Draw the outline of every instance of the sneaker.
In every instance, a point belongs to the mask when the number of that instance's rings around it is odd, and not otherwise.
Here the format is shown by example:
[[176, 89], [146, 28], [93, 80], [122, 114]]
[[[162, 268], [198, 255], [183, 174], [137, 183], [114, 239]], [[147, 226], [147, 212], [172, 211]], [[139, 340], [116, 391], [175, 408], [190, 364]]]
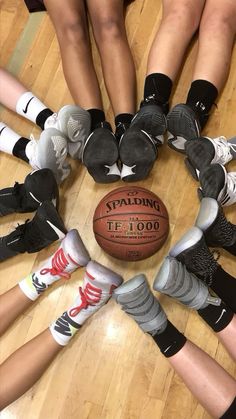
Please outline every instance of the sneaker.
[[100, 124], [89, 136], [85, 142], [83, 152], [82, 160], [88, 171], [95, 181], [99, 183], [109, 183], [114, 182], [120, 179], [120, 172], [117, 163], [119, 157], [118, 152], [118, 144], [114, 134], [109, 123], [105, 121]]
[[150, 96], [141, 103], [140, 109], [131, 122], [130, 128], [125, 132], [120, 141], [119, 148], [120, 159], [122, 163], [121, 178], [125, 181], [137, 181], [146, 178], [151, 170], [158, 155], [158, 151], [157, 147], [163, 144], [164, 140], [164, 134], [166, 130], [166, 119], [162, 107], [157, 104], [154, 96]]
[[208, 288], [205, 283], [187, 270], [185, 265], [182, 264], [174, 258], [167, 256], [164, 261], [154, 280], [153, 289], [176, 299], [190, 308], [198, 310], [206, 307], [210, 304], [215, 305], [220, 305], [221, 301], [220, 298], [211, 296]]
[[236, 201], [236, 172], [227, 173], [226, 169], [222, 165], [218, 164], [214, 164], [206, 168], [202, 171], [201, 170], [199, 179], [201, 187], [198, 190], [199, 198], [202, 199], [202, 197], [210, 197], [216, 199], [223, 206], [228, 206], [234, 204]]
[[66, 162], [67, 152], [67, 142], [66, 138], [62, 134], [62, 133], [54, 128], [48, 128], [43, 131], [40, 136], [39, 140], [37, 142], [31, 135], [31, 141], [27, 144], [26, 149], [26, 154], [29, 160], [29, 164], [35, 169], [47, 168], [51, 169], [59, 185], [70, 173], [70, 165]]
[[55, 322], [50, 327], [50, 331], [57, 342], [61, 345], [66, 345], [68, 341], [88, 318], [100, 309], [104, 305], [106, 304], [111, 297], [112, 291], [121, 285], [123, 281], [122, 277], [104, 266], [94, 261], [90, 261], [87, 266], [85, 275], [82, 286], [79, 289], [79, 294], [71, 308], [67, 311]]
[[50, 169], [39, 169], [27, 175], [23, 184], [15, 183], [14, 187], [5, 188], [0, 191], [0, 216], [11, 214], [15, 212], [21, 213], [28, 212], [32, 212], [36, 210], [43, 201], [51, 201], [58, 209], [59, 201], [59, 193], [57, 184], [54, 175]]
[[232, 254], [236, 255], [236, 249], [231, 248], [236, 242], [236, 226], [228, 221], [225, 216], [219, 204], [215, 199], [209, 198], [203, 198], [200, 204], [200, 209], [196, 220], [195, 225], [203, 231], [207, 245], [213, 247], [221, 247], [228, 251]]
[[142, 330], [154, 336], [156, 333], [160, 333], [167, 327], [167, 317], [157, 299], [153, 296], [146, 279], [143, 274], [139, 274], [126, 282], [120, 287], [113, 291], [113, 297], [116, 301], [129, 316], [133, 318]]
[[197, 181], [199, 178], [199, 172], [211, 164], [220, 163], [218, 164], [224, 165], [232, 160], [232, 155], [230, 151], [232, 146], [226, 139], [225, 137], [222, 136], [212, 139], [208, 137], [202, 137], [186, 141], [185, 146], [185, 150], [187, 157], [185, 160], [185, 164], [192, 175]]
[[24, 224], [20, 225], [12, 232], [6, 236], [0, 238], [0, 261], [3, 261], [8, 258], [24, 252], [32, 253], [37, 252], [46, 247], [54, 241], [64, 238], [67, 231], [62, 220], [53, 204], [49, 201], [45, 201], [39, 206], [35, 215], [31, 221], [27, 220]]
[[40, 268], [18, 283], [21, 289], [30, 299], [34, 300], [50, 286], [53, 283], [63, 277], [66, 279], [70, 278], [72, 272], [73, 272], [80, 267], [87, 265], [90, 260], [90, 257], [77, 230], [73, 229], [68, 232], [55, 253], [46, 260]]
[[185, 144], [187, 140], [191, 140], [200, 136], [201, 126], [197, 115], [195, 111], [186, 104], [178, 104], [171, 110], [167, 116], [168, 143], [169, 147], [173, 149], [178, 152], [185, 153]]
[[81, 159], [82, 157], [83, 146], [90, 132], [91, 122], [91, 118], [89, 112], [75, 105], [66, 105], [60, 109], [58, 113], [55, 113], [47, 119], [45, 124], [45, 128], [55, 128], [61, 132], [62, 132], [64, 136], [68, 138], [68, 152], [72, 158]]
[[183, 237], [172, 247], [169, 253], [170, 256], [176, 258], [185, 265], [189, 272], [193, 273], [199, 277], [210, 287], [212, 283], [212, 278], [219, 266], [213, 255], [207, 247], [203, 233], [199, 228], [195, 226], [185, 233]]

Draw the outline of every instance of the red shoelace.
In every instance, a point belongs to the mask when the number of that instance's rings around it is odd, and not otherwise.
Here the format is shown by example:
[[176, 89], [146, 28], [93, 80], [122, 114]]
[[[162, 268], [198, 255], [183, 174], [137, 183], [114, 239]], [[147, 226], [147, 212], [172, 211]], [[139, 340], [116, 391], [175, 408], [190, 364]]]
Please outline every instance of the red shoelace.
[[[41, 275], [45, 275], [49, 273], [54, 276], [58, 275], [67, 279], [69, 279], [71, 275], [67, 272], [65, 272], [66, 267], [68, 266], [69, 262], [66, 257], [62, 248], [59, 248], [56, 252], [52, 259], [52, 267], [50, 268], [43, 268], [40, 272]], [[81, 266], [77, 264], [77, 267]]]
[[100, 301], [101, 299], [102, 291], [101, 289], [94, 286], [89, 283], [87, 283], [84, 289], [81, 287], [79, 287], [79, 292], [81, 299], [81, 304], [73, 308], [69, 311], [69, 315], [73, 317], [75, 317], [82, 309], [86, 309], [89, 305], [94, 305]]

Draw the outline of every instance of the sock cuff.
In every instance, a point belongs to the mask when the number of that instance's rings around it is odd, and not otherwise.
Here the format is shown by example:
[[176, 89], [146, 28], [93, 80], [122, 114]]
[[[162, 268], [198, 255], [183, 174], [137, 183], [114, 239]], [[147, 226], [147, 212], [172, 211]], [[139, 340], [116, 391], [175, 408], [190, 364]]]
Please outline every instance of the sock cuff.
[[234, 312], [222, 302], [221, 302], [220, 306], [209, 305], [206, 307], [202, 309], [198, 310], [198, 313], [209, 326], [217, 333], [226, 328], [231, 321], [234, 315]]
[[187, 340], [185, 336], [168, 320], [167, 322], [167, 326], [162, 333], [152, 336], [154, 340], [158, 346], [163, 355], [168, 358], [174, 355], [180, 351], [185, 344]]
[[117, 125], [119, 123], [125, 123], [130, 124], [132, 120], [134, 115], [129, 113], [124, 113], [116, 115], [115, 120], [115, 125]]
[[31, 141], [30, 140], [24, 137], [21, 137], [15, 144], [12, 151], [12, 154], [17, 157], [27, 162], [28, 164], [29, 160], [27, 156], [26, 157], [26, 152], [25, 152], [27, 144]]
[[21, 290], [30, 300], [35, 301], [39, 296], [39, 295], [35, 288], [33, 284], [32, 279], [33, 274], [29, 274], [28, 276], [21, 280], [18, 284]]
[[144, 91], [144, 99], [151, 95], [155, 94], [157, 101], [161, 104], [165, 104], [169, 101], [169, 97], [170, 97], [173, 84], [172, 80], [166, 75], [161, 73], [152, 73], [148, 75], [147, 75], [145, 80]]
[[52, 115], [53, 115], [53, 113], [49, 108], [45, 108], [39, 112], [36, 118], [36, 123], [43, 131], [45, 128], [45, 123], [48, 118]]

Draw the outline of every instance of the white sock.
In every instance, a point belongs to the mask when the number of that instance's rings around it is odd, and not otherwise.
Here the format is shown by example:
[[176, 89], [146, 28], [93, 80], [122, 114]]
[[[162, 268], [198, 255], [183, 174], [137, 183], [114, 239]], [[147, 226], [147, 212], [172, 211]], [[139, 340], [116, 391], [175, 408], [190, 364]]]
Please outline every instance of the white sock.
[[38, 117], [39, 113], [48, 108], [31, 92], [25, 92], [18, 100], [16, 106], [16, 112], [20, 115], [35, 123], [36, 123], [37, 115]]
[[12, 154], [14, 146], [21, 137], [21, 136], [8, 127], [7, 125], [2, 122], [0, 122], [0, 150], [6, 153], [11, 154]]

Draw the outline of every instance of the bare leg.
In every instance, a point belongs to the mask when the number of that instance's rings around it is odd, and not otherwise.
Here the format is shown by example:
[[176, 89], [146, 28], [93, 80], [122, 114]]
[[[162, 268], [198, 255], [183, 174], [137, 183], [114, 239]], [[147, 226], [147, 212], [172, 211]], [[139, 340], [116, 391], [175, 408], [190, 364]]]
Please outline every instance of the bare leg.
[[87, 0], [87, 3], [93, 29], [94, 35], [99, 51], [101, 58], [103, 72], [106, 85], [113, 109], [115, 115], [123, 113], [134, 113], [135, 109], [135, 72], [133, 60], [127, 39], [124, 21], [123, 1], [117, 0]]
[[16, 104], [20, 96], [24, 93], [28, 91], [17, 79], [5, 70], [1, 68], [0, 69], [0, 102], [5, 106], [14, 111], [16, 110]]
[[16, 318], [26, 310], [34, 302], [23, 293], [18, 285], [17, 285], [0, 296], [0, 316], [1, 320], [0, 325], [0, 336], [3, 334]]
[[224, 414], [231, 404], [235, 397], [236, 391], [236, 381], [214, 360], [207, 354], [188, 340], [181, 350], [173, 356], [169, 358], [169, 362], [175, 370], [181, 377], [190, 390], [208, 412], [214, 417], [218, 418]]
[[235, 346], [236, 338], [236, 316], [235, 314], [232, 320], [228, 325], [226, 328], [216, 334], [229, 353], [234, 360], [236, 360], [236, 344]]
[[220, 0], [207, 0], [202, 17], [199, 32], [199, 47], [198, 54], [193, 77], [193, 80], [201, 79], [210, 81], [220, 92], [225, 83], [228, 75], [231, 59], [232, 49], [235, 37], [236, 29], [236, 4], [234, 0], [226, 0], [223, 2]]
[[63, 347], [54, 340], [49, 330], [48, 329], [24, 345], [11, 355], [0, 367], [1, 382], [5, 384], [1, 386], [0, 399], [0, 410], [2, 409], [22, 395], [26, 391], [38, 380], [57, 354]]
[[177, 75], [186, 49], [193, 35], [198, 28], [202, 12], [205, 4], [205, 0], [193, 1], [195, 0], [178, 0], [174, 2], [170, 0], [163, 0], [163, 18], [159, 29], [154, 39], [149, 55], [147, 67], [147, 74], [156, 73], [162, 73], [168, 76], [173, 82]]
[[102, 101], [97, 79], [93, 64], [87, 24], [87, 19], [84, 2], [76, 0], [68, 0], [65, 7], [65, 0], [45, 0], [45, 5], [54, 25], [57, 35], [60, 47], [63, 67], [65, 78], [75, 103], [86, 109], [95, 108], [102, 109]]

